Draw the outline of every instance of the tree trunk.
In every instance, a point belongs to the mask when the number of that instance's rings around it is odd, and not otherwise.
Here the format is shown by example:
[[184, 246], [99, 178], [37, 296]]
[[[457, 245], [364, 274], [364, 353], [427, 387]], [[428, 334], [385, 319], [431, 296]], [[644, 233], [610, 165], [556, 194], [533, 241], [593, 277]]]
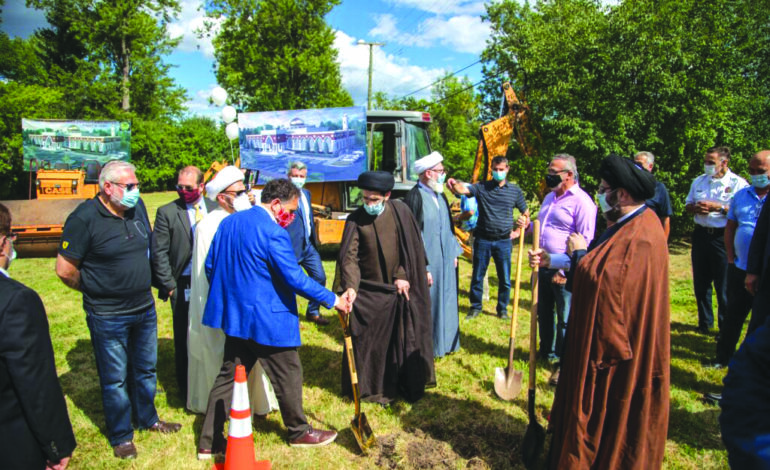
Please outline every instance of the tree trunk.
[[123, 58], [122, 85], [123, 91], [122, 108], [125, 112], [130, 110], [130, 101], [129, 78], [130, 62], [129, 53], [127, 48], [125, 36], [121, 38], [121, 50]]

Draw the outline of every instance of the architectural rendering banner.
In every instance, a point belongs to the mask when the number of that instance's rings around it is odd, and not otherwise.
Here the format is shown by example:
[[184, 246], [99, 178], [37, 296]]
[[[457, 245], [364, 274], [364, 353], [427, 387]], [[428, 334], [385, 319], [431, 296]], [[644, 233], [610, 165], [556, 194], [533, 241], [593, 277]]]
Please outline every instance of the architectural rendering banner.
[[22, 119], [23, 153], [24, 170], [35, 171], [42, 168], [59, 169], [79, 169], [87, 167], [89, 162], [95, 161], [102, 165], [111, 160], [130, 160], [130, 146], [131, 124], [126, 121], [92, 121], [42, 120]]
[[263, 184], [272, 179], [285, 178], [292, 162], [299, 161], [308, 167], [307, 182], [327, 182], [356, 180], [359, 174], [366, 170], [366, 117], [365, 106], [252, 113], [239, 113], [238, 118], [241, 167], [259, 171], [259, 184]]

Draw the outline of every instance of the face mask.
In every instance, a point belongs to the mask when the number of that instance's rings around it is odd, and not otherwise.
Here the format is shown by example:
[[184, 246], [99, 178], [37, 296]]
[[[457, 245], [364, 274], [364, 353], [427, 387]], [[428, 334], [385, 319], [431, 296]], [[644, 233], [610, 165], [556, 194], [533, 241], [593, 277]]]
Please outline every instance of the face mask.
[[505, 179], [507, 175], [507, 171], [493, 171], [493, 179], [499, 182], [505, 180]]
[[178, 194], [187, 204], [191, 204], [197, 201], [200, 197], [200, 190], [196, 188], [195, 190], [191, 191], [185, 190], [181, 190], [177, 189]]
[[752, 184], [754, 188], [761, 189], [767, 187], [770, 183], [770, 179], [767, 174], [762, 174], [758, 175], [750, 175], [751, 177]]
[[440, 184], [444, 184], [446, 179], [446, 173], [441, 173], [438, 177], [436, 181]]
[[377, 216], [381, 214], [384, 210], [385, 206], [384, 205], [384, 201], [381, 201], [374, 205], [370, 205], [364, 204], [363, 206], [365, 210], [369, 215], [373, 216]]
[[123, 195], [120, 201], [120, 204], [128, 209], [135, 207], [140, 197], [140, 191], [138, 187], [135, 187], [133, 190], [129, 191], [125, 189], [123, 191]]
[[[11, 252], [8, 263], [8, 269], [13, 261], [17, 258], [17, 254], [13, 246], [12, 242], [9, 239], [7, 243], [11, 244]], [[0, 256], [6, 256], [1, 250], [0, 252]]]
[[281, 206], [281, 208], [275, 216], [276, 217], [276, 221], [282, 228], [286, 228], [292, 223], [295, 218], [295, 214], [286, 210]]
[[232, 201], [232, 206], [234, 211], [238, 212], [246, 210], [249, 210], [252, 206], [249, 200], [248, 195], [244, 193], [242, 195], [235, 197]]
[[556, 175], [546, 174], [545, 179], [546, 185], [550, 188], [554, 188], [559, 185], [562, 181], [561, 177], [557, 174]]
[[708, 176], [714, 176], [716, 173], [716, 167], [715, 165], [705, 164], [704, 167], [704, 174]]
[[301, 189], [304, 185], [306, 181], [306, 178], [298, 177], [290, 177], [291, 181], [297, 188]]
[[613, 203], [607, 200], [607, 196], [615, 192], [615, 190], [611, 190], [597, 195], [597, 199], [601, 210], [603, 215], [608, 221], [613, 222], [617, 221], [620, 216], [620, 212], [617, 202]]

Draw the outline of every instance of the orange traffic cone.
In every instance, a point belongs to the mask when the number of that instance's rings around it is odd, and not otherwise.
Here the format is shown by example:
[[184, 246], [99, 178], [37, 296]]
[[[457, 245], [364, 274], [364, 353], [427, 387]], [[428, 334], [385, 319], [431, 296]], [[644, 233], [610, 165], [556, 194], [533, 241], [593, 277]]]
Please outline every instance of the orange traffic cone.
[[243, 365], [236, 365], [234, 389], [230, 414], [230, 420], [225, 459], [224, 463], [215, 464], [214, 470], [271, 470], [271, 464], [269, 460], [255, 461], [255, 448], [252, 433], [251, 414], [249, 402], [246, 371]]

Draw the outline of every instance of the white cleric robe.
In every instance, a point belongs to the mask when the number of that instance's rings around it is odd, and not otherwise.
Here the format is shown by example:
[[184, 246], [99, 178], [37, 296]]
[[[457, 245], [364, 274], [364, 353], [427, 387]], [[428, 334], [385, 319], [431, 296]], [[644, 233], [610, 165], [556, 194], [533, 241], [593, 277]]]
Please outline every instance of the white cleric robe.
[[[188, 386], [187, 409], [197, 413], [205, 413], [210, 391], [222, 365], [225, 337], [223, 330], [207, 327], [201, 323], [209, 291], [209, 285], [204, 266], [207, 255], [217, 229], [224, 218], [230, 214], [219, 207], [205, 216], [196, 226], [192, 263], [188, 334]], [[263, 415], [280, 408], [271, 383], [258, 360], [248, 377], [248, 386], [252, 413]]]

